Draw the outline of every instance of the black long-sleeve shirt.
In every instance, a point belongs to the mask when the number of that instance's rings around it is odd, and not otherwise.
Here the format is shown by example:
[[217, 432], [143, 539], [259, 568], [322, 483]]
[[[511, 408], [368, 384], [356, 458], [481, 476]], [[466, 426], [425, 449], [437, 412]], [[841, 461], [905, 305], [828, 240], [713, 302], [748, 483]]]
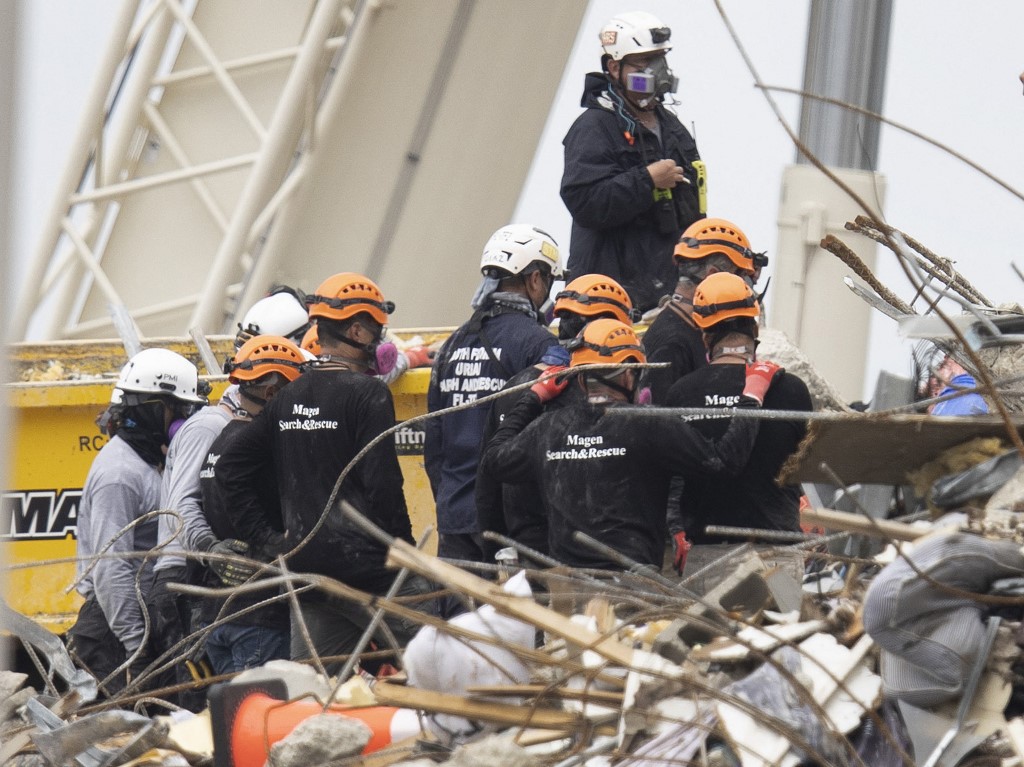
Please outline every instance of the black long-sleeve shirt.
[[540, 414], [541, 406], [535, 394], [524, 396], [503, 422], [483, 454], [484, 470], [505, 483], [533, 479], [539, 484], [549, 508], [549, 540], [551, 556], [571, 566], [620, 569], [619, 565], [573, 540], [574, 531], [579, 530], [640, 563], [661, 566], [667, 533], [665, 512], [670, 480], [674, 473], [735, 472], [745, 465], [758, 430], [756, 419], [736, 419], [720, 441], [708, 440], [678, 417], [631, 416], [629, 407], [582, 404]]
[[[321, 517], [340, 473], [362, 448], [395, 423], [393, 399], [386, 385], [373, 377], [330, 366], [315, 367], [283, 389], [253, 421], [243, 427], [219, 459], [217, 469], [235, 527], [248, 543], [278, 551], [289, 551], [311, 531]], [[411, 527], [403, 491], [403, 479], [392, 438], [385, 438], [357, 463], [347, 476], [325, 522], [310, 542], [288, 560], [294, 571], [318, 573], [333, 577], [355, 587], [375, 591], [386, 589], [394, 577], [384, 566], [387, 549], [344, 518], [337, 503], [344, 499], [390, 535], [412, 541]], [[287, 541], [259, 521], [263, 512], [259, 493], [261, 472], [274, 471]]]

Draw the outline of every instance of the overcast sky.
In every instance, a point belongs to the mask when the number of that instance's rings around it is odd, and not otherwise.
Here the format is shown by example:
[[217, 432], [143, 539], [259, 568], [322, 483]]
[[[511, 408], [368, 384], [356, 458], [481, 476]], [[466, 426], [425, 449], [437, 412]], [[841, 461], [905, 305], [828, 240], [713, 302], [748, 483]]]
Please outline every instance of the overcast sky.
[[[598, 69], [600, 51], [596, 36], [603, 23], [622, 9], [637, 8], [653, 12], [672, 28], [675, 46], [668, 61], [680, 79], [677, 113], [686, 126], [694, 126], [699, 149], [708, 167], [710, 213], [736, 221], [749, 236], [755, 249], [776, 250], [780, 182], [784, 167], [795, 160], [795, 150], [750, 75], [711, 0], [656, 0], [631, 4], [591, 0], [517, 215], [548, 227], [561, 243], [568, 244], [570, 219], [557, 194], [562, 162], [561, 139], [576, 116], [585, 72]], [[957, 150], [1019, 190], [1024, 190], [1024, 104], [1018, 75], [1024, 68], [1024, 3], [1014, 0], [963, 3], [958, 0], [896, 0], [891, 34], [884, 114]], [[886, 181], [885, 219], [951, 260], [992, 302], [1024, 302], [1024, 285], [1008, 265], [1013, 259], [1023, 268], [1024, 202], [937, 149], [892, 128], [882, 127], [878, 168]], [[801, 88], [809, 4], [806, 0], [723, 0], [723, 5], [765, 84]], [[894, 322], [875, 313], [865, 391], [869, 396], [880, 368], [909, 376], [911, 344], [896, 337]], [[901, 296], [910, 299], [909, 284], [889, 250], [879, 249], [878, 276]], [[800, 106], [796, 96], [775, 96], [796, 129]]]
[[[746, 231], [756, 249], [775, 251], [780, 180], [785, 166], [794, 160], [794, 149], [746, 69], [711, 0], [667, 0], [626, 3], [592, 0], [567, 68], [556, 101], [516, 217], [548, 229], [567, 248], [570, 221], [557, 195], [562, 166], [561, 138], [577, 114], [584, 73], [598, 67], [597, 31], [605, 20], [621, 10], [647, 9], [673, 28], [674, 49], [668, 59], [680, 79], [678, 115], [694, 131], [708, 170], [711, 213], [732, 219]], [[895, 3], [884, 114], [952, 146], [1019, 189], [1024, 189], [1024, 101], [1017, 75], [1024, 67], [1024, 3], [1014, 0], [965, 3], [960, 0], [899, 0]], [[19, 80], [14, 246], [15, 260], [24, 260], [38, 237], [108, 27], [121, 0], [22, 0], [22, 67]], [[886, 219], [955, 263], [995, 303], [1021, 300], [1024, 285], [1008, 265], [1014, 259], [1023, 267], [1024, 203], [969, 168], [920, 141], [883, 126], [878, 166], [887, 183]], [[808, 0], [722, 0], [765, 83], [801, 87], [808, 8]], [[896, 340], [892, 321], [879, 317], [874, 322], [868, 381], [883, 367], [906, 375], [909, 371], [909, 345]], [[880, 251], [879, 276], [907, 299], [908, 285], [888, 251]], [[796, 122], [799, 108], [796, 96], [777, 96], [789, 120]]]

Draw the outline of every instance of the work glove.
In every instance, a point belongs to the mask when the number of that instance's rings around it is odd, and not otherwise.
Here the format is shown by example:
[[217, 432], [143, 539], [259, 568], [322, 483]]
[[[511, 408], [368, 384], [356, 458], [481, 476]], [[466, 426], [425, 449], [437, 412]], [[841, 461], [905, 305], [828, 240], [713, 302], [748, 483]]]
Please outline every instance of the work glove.
[[692, 546], [686, 537], [685, 532], [679, 531], [673, 535], [673, 539], [675, 551], [673, 563], [677, 574], [682, 575], [685, 565], [688, 553]]
[[568, 370], [567, 366], [553, 365], [543, 369], [540, 377], [530, 390], [537, 395], [541, 403], [546, 403], [556, 398], [566, 389], [569, 383], [568, 377], [560, 374]]
[[237, 561], [238, 556], [249, 554], [249, 546], [245, 542], [234, 539], [225, 539], [216, 542], [208, 549], [207, 554], [216, 556], [206, 558], [206, 564], [220, 579], [226, 586], [238, 586], [250, 580], [259, 570], [258, 564], [254, 560], [250, 563]]
[[432, 366], [436, 353], [435, 351], [425, 346], [414, 346], [408, 348], [403, 351], [408, 361], [408, 368], [428, 367]]
[[745, 385], [741, 395], [751, 400], [759, 406], [763, 405], [765, 396], [774, 380], [784, 372], [783, 368], [774, 363], [765, 360], [746, 364]]

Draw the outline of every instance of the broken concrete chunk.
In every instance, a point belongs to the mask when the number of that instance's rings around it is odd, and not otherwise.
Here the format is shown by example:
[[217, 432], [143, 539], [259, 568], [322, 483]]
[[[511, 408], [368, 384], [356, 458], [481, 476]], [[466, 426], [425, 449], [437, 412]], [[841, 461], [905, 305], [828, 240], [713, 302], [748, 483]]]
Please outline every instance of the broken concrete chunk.
[[323, 714], [305, 719], [285, 738], [271, 746], [268, 763], [269, 767], [309, 767], [357, 755], [363, 751], [373, 734], [369, 727], [359, 720], [328, 714]]
[[16, 719], [18, 711], [24, 705], [31, 699], [37, 697], [37, 693], [35, 689], [31, 687], [26, 687], [18, 690], [0, 700], [0, 724]]
[[454, 752], [452, 758], [446, 763], [451, 767], [480, 767], [485, 764], [489, 767], [540, 767], [541, 762], [513, 741], [511, 735], [494, 735], [460, 747]]
[[260, 667], [244, 671], [236, 676], [233, 682], [245, 684], [275, 679], [279, 679], [285, 683], [287, 699], [291, 700], [311, 695], [323, 704], [330, 698], [333, 687], [327, 678], [320, 674], [310, 666], [286, 660], [273, 660]]
[[27, 674], [14, 672], [7, 670], [0, 670], [0, 700], [5, 700], [21, 688], [27, 679]]
[[801, 610], [803, 595], [801, 582], [792, 577], [786, 570], [779, 568], [773, 568], [764, 574], [764, 578], [773, 599], [779, 612], [786, 613]]

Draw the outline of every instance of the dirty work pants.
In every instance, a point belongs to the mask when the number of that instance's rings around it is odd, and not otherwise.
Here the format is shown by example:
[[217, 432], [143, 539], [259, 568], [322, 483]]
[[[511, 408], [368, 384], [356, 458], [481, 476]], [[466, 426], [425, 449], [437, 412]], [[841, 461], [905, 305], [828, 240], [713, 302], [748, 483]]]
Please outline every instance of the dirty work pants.
[[215, 674], [220, 675], [258, 667], [272, 660], [290, 658], [289, 631], [287, 627], [283, 628], [226, 623], [212, 630], [206, 641], [206, 653]]
[[[437, 557], [444, 559], [475, 562], [485, 562], [485, 543], [481, 533], [460, 533], [456, 534], [439, 534]], [[450, 594], [439, 599], [439, 616], [448, 619], [472, 609], [458, 595]]]
[[[81, 607], [76, 622], [68, 632], [68, 649], [76, 663], [94, 675], [100, 684], [125, 662], [127, 656], [124, 646], [112, 630], [95, 596], [90, 596]], [[129, 674], [123, 669], [100, 689], [106, 697], [113, 697], [125, 688]], [[134, 676], [141, 672], [149, 662], [149, 656], [144, 651], [132, 665]]]
[[[317, 654], [322, 657], [329, 656], [346, 656], [352, 653], [369, 625], [375, 612], [371, 609], [347, 600], [329, 598], [322, 600], [301, 602], [301, 616]], [[419, 623], [387, 615], [384, 620], [398, 644], [402, 649], [419, 629]], [[312, 655], [301, 630], [293, 614], [291, 633], [291, 659], [297, 661], [310, 659]], [[409, 576], [399, 591], [397, 597], [415, 597], [428, 593], [430, 588], [426, 581], [418, 576]], [[372, 639], [379, 649], [392, 649], [392, 643], [385, 633], [379, 628]], [[336, 674], [343, 668], [346, 658], [323, 663], [328, 674]], [[422, 604], [405, 603], [410, 607], [428, 612], [434, 611]], [[362, 664], [366, 669], [374, 664]]]

